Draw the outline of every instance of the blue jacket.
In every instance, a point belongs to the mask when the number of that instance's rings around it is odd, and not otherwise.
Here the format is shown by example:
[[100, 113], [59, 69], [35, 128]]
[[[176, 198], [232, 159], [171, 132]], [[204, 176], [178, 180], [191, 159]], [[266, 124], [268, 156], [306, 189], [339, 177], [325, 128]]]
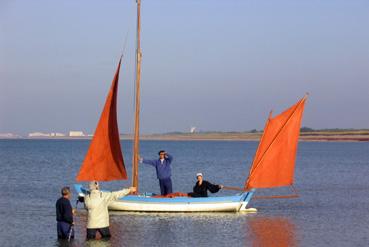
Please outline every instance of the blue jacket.
[[160, 159], [155, 160], [151, 160], [143, 159], [142, 161], [143, 163], [151, 165], [155, 167], [156, 169], [157, 178], [159, 179], [163, 179], [170, 178], [171, 176], [171, 163], [173, 159], [173, 158], [171, 155], [167, 154], [167, 158], [164, 159], [163, 163], [162, 165]]

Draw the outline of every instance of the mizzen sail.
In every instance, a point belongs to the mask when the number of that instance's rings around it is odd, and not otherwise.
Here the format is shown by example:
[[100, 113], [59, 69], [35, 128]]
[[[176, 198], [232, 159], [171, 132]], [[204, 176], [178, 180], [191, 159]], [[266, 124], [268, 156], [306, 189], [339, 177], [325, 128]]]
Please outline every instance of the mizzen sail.
[[78, 181], [90, 181], [94, 180], [99, 181], [106, 181], [127, 179], [127, 176], [124, 164], [123, 157], [121, 150], [118, 126], [117, 121], [117, 95], [119, 74], [121, 63], [121, 58], [120, 60], [106, 100], [104, 108], [102, 113], [89, 148], [76, 179]]
[[268, 188], [284, 186], [288, 186], [293, 184], [293, 179], [298, 140], [300, 132], [301, 122], [305, 103], [307, 96], [306, 96], [282, 113], [272, 118], [271, 113], [267, 121], [264, 132], [255, 155], [248, 179], [245, 183], [244, 189], [247, 190], [253, 188]]

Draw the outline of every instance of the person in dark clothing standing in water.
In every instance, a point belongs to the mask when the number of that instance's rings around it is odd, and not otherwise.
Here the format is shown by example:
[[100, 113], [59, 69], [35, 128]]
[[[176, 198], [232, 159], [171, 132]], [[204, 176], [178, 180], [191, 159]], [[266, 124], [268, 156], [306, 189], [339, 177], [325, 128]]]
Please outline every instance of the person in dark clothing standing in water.
[[59, 198], [56, 203], [56, 211], [57, 229], [58, 239], [68, 239], [69, 235], [70, 234], [71, 234], [71, 238], [74, 238], [74, 230], [72, 227], [74, 223], [73, 218], [73, 210], [70, 201], [71, 196], [71, 192], [69, 187], [63, 187], [61, 191], [62, 197]]
[[196, 184], [193, 188], [193, 192], [188, 193], [188, 196], [193, 197], [208, 197], [207, 191], [209, 190], [211, 193], [215, 193], [217, 192], [225, 186], [221, 185], [215, 185], [210, 183], [210, 182], [203, 180], [203, 176], [202, 173], [198, 173], [196, 174], [197, 180]]
[[151, 165], [155, 167], [156, 169], [157, 178], [159, 179], [160, 191], [161, 189], [161, 195], [166, 195], [172, 193], [171, 169], [171, 164], [173, 160], [173, 157], [169, 154], [164, 151], [164, 150], [162, 150], [158, 152], [159, 156], [159, 159], [155, 160], [150, 160], [144, 159], [140, 157], [140, 163], [143, 163]]

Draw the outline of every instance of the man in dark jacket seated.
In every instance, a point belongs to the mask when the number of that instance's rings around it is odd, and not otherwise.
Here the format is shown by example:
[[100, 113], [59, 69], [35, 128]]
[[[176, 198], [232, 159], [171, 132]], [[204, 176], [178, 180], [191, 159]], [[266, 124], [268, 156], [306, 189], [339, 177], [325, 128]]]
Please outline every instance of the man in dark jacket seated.
[[193, 192], [188, 193], [188, 196], [191, 197], [208, 197], [207, 191], [209, 190], [211, 193], [215, 193], [217, 192], [225, 186], [221, 185], [215, 185], [210, 183], [210, 182], [203, 180], [203, 174], [201, 173], [197, 173], [196, 176], [197, 176], [197, 180], [196, 184], [193, 188]]

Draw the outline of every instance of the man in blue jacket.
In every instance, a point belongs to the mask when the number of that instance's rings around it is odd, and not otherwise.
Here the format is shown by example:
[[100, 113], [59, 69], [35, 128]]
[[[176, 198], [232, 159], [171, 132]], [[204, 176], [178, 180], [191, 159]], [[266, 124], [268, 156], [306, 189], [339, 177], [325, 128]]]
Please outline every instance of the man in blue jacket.
[[173, 161], [173, 157], [169, 154], [167, 153], [163, 150], [162, 150], [158, 152], [159, 156], [159, 159], [155, 160], [149, 160], [141, 158], [140, 159], [140, 163], [143, 163], [151, 165], [155, 167], [156, 171], [157, 177], [159, 180], [160, 189], [161, 191], [161, 195], [166, 195], [172, 193], [171, 169], [171, 162]]

